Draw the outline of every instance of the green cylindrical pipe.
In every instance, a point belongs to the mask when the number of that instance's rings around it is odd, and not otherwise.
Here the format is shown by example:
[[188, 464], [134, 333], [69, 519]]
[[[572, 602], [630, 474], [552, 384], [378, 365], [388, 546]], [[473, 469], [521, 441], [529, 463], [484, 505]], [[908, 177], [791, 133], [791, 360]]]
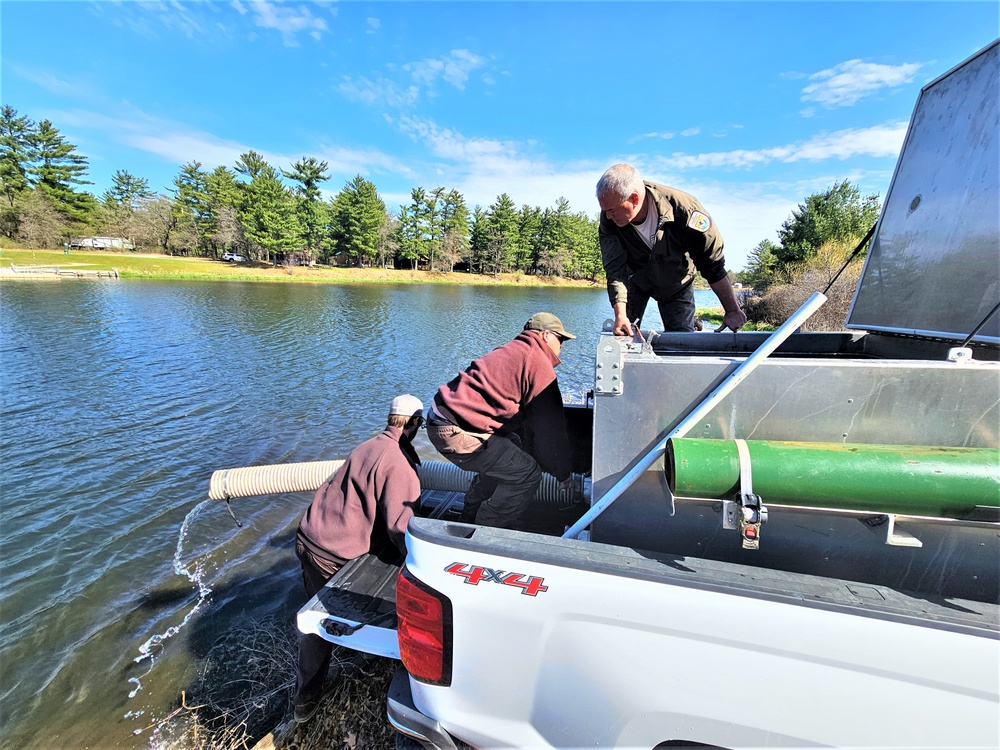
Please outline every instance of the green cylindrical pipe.
[[[949, 518], [966, 518], [979, 507], [1000, 508], [1000, 450], [951, 447], [760, 441], [746, 441], [751, 461], [753, 490], [765, 503]], [[675, 496], [729, 500], [740, 491], [740, 464], [735, 441], [679, 438], [668, 442], [665, 461], [668, 483]]]

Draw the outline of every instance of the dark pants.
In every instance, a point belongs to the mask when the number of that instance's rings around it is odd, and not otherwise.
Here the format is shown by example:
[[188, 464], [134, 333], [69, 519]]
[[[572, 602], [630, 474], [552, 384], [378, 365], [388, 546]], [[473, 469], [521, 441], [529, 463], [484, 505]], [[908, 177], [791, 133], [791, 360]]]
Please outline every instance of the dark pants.
[[[656, 300], [663, 324], [663, 331], [680, 331], [687, 332], [694, 331], [694, 323], [695, 305], [693, 284], [689, 284], [679, 292], [663, 300]], [[629, 285], [627, 291], [626, 314], [630, 323], [639, 318], [640, 325], [651, 295]]]
[[541, 469], [533, 457], [519, 447], [515, 440], [495, 435], [467, 432], [452, 424], [432, 421], [427, 424], [428, 439], [442, 455], [460, 468], [477, 473], [466, 495], [466, 507], [462, 514], [464, 520], [487, 526], [507, 528], [520, 528], [526, 511], [541, 482]]
[[[294, 706], [305, 706], [320, 697], [332, 657], [333, 644], [317, 635], [302, 635], [300, 639], [295, 698]], [[308, 598], [313, 597], [342, 566], [338, 564], [322, 560], [309, 553], [301, 542], [296, 541], [296, 553], [301, 563], [303, 583]]]

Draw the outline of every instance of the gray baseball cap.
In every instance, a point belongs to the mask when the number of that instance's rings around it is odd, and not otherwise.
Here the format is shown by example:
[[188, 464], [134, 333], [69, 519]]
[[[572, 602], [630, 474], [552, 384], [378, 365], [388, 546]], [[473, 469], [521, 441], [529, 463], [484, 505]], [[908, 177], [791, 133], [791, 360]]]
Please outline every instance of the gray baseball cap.
[[524, 325], [524, 330], [550, 331], [556, 334], [563, 339], [575, 339], [576, 336], [566, 331], [563, 326], [559, 318], [552, 314], [547, 312], [539, 312], [531, 317]]

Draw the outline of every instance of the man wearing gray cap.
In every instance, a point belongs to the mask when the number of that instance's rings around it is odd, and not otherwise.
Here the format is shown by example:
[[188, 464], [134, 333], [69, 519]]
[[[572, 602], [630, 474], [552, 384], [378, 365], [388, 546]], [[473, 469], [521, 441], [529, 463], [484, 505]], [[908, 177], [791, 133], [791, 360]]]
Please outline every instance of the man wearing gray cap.
[[[417, 469], [420, 461], [411, 442], [423, 422], [423, 403], [408, 393], [392, 399], [385, 431], [356, 447], [340, 468], [317, 492], [301, 519], [296, 536], [296, 553], [301, 562], [303, 581], [307, 596], [313, 597], [345, 563], [370, 551], [378, 551], [390, 543], [405, 554], [405, 530], [419, 499], [420, 485]], [[312, 717], [318, 707], [332, 652], [332, 644], [316, 635], [305, 635], [300, 642], [294, 713], [296, 722], [301, 723]]]
[[[566, 432], [562, 400], [555, 373], [563, 341], [575, 338], [552, 313], [540, 312], [526, 322], [521, 333], [512, 341], [473, 361], [468, 368], [438, 390], [428, 413], [428, 437], [437, 450], [454, 465], [477, 474], [466, 495], [462, 520], [495, 527], [520, 528], [524, 514], [539, 485], [543, 468], [561, 482], [561, 489], [572, 489], [570, 448]], [[522, 449], [516, 432], [524, 425], [531, 427], [534, 440], [534, 456]]]

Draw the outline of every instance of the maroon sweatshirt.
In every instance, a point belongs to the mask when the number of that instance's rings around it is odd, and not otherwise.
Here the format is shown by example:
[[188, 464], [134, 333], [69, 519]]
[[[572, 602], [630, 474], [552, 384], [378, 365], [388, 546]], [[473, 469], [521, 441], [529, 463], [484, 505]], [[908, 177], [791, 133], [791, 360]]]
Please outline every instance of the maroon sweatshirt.
[[534, 432], [534, 453], [542, 468], [561, 481], [570, 476], [572, 467], [570, 448], [566, 433], [563, 404], [554, 369], [561, 362], [536, 331], [524, 331], [512, 341], [473, 361], [468, 368], [438, 390], [434, 402], [441, 415], [467, 431], [504, 435], [517, 431], [527, 421]]
[[343, 562], [367, 553], [371, 545], [376, 523], [384, 524], [390, 538], [400, 550], [405, 552], [404, 538], [406, 526], [415, 509], [420, 493], [420, 484], [416, 467], [420, 462], [410, 442], [403, 437], [401, 428], [388, 426], [383, 432], [359, 445], [329, 481], [319, 488], [299, 524], [297, 536], [311, 553], [336, 562]]

